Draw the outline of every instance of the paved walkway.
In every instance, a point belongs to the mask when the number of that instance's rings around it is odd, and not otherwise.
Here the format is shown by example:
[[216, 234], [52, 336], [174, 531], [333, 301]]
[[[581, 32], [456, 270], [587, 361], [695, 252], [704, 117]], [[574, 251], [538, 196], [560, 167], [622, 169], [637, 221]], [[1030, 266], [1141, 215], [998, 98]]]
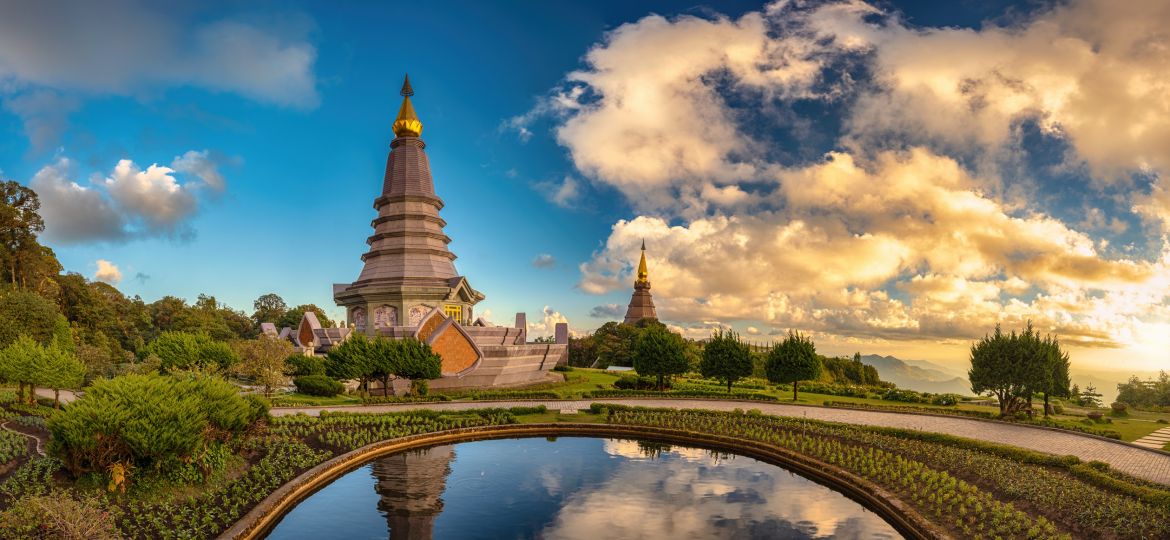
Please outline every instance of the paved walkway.
[[758, 409], [767, 414], [855, 424], [909, 429], [941, 433], [1009, 445], [1059, 455], [1073, 455], [1085, 461], [1095, 460], [1107, 463], [1117, 470], [1155, 482], [1170, 485], [1170, 455], [1145, 450], [1121, 443], [1059, 431], [958, 417], [948, 417], [759, 402], [720, 400], [648, 399], [592, 399], [574, 401], [446, 402], [352, 406], [289, 408], [273, 408], [272, 415], [279, 416], [301, 413], [316, 415], [325, 410], [377, 413], [416, 409], [449, 410], [546, 405], [550, 410], [585, 409], [592, 403], [603, 403], [664, 408], [697, 408], [729, 411], [735, 409]]
[[1134, 444], [1143, 447], [1157, 449], [1162, 449], [1166, 444], [1170, 443], [1170, 427], [1166, 427], [1158, 430], [1135, 441]]

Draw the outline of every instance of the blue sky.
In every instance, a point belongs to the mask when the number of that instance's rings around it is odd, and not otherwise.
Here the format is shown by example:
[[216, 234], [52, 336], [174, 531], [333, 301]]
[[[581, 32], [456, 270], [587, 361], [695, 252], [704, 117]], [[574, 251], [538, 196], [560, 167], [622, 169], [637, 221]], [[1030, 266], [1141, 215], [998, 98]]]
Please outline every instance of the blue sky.
[[[45, 189], [47, 238], [67, 270], [105, 279], [146, 300], [206, 293], [247, 312], [258, 295], [275, 291], [292, 304], [313, 302], [335, 313], [329, 285], [357, 277], [384, 166], [403, 73], [409, 71], [457, 267], [488, 299], [478, 307], [500, 324], [522, 310], [539, 326], [567, 318], [574, 330], [590, 330], [624, 310], [640, 238], [648, 237], [654, 291], [663, 318], [691, 336], [728, 324], [760, 342], [793, 327], [815, 334], [825, 353], [873, 352], [942, 360], [962, 357], [968, 341], [999, 321], [1014, 327], [1029, 319], [1065, 337], [1091, 363], [1153, 369], [1169, 355], [1167, 302], [1170, 202], [1161, 180], [1170, 164], [1160, 134], [1169, 133], [1164, 51], [1148, 46], [1169, 14], [1156, 2], [1117, 7], [1105, 2], [817, 2], [361, 3], [189, 3], [165, 8], [129, 0], [111, 3], [49, 2], [0, 18], [0, 38], [0, 175]], [[1130, 81], [1127, 91], [1107, 81]]]

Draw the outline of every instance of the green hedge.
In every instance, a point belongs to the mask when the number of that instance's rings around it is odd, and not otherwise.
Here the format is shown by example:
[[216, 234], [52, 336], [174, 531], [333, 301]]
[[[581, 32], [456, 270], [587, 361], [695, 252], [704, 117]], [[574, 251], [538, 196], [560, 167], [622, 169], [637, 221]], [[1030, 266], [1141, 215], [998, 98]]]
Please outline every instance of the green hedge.
[[582, 396], [586, 398], [613, 398], [636, 397], [671, 398], [703, 398], [766, 401], [774, 402], [780, 400], [775, 396], [752, 392], [734, 392], [729, 394], [725, 391], [685, 390], [675, 390], [659, 392], [655, 391], [608, 389], [589, 391]]
[[309, 395], [325, 397], [335, 396], [341, 394], [344, 390], [343, 384], [324, 375], [305, 375], [294, 379], [294, 384], [296, 388], [297, 392]]
[[411, 403], [440, 402], [451, 401], [451, 397], [444, 395], [427, 395], [425, 396], [368, 396], [362, 398], [362, 404], [383, 404], [406, 403]]

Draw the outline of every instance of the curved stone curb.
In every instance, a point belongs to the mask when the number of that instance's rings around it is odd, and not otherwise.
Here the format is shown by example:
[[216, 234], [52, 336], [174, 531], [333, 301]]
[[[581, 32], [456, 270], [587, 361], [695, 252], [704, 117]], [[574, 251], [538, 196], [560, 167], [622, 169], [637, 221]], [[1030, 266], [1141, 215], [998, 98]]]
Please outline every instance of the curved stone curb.
[[285, 514], [310, 495], [339, 477], [376, 458], [403, 451], [436, 445], [490, 439], [553, 436], [581, 436], [647, 439], [668, 443], [683, 444], [728, 451], [785, 468], [844, 494], [879, 515], [907, 538], [916, 540], [947, 539], [952, 537], [886, 489], [840, 468], [789, 450], [759, 442], [687, 431], [641, 426], [600, 424], [509, 424], [449, 430], [382, 441], [341, 455], [316, 466], [283, 485], [263, 500], [230, 528], [216, 538], [220, 540], [248, 540], [264, 538]]
[[333, 411], [338, 409], [372, 407], [402, 407], [406, 410], [413, 406], [417, 408], [440, 404], [451, 405], [477, 403], [490, 404], [496, 403], [507, 409], [507, 404], [526, 403], [579, 402], [624, 404], [623, 401], [700, 401], [725, 403], [730, 402], [745, 405], [779, 405], [839, 410], [849, 410], [878, 413], [934, 417], [975, 421], [1057, 432], [1122, 445], [1163, 456], [1170, 456], [1170, 452], [1137, 445], [1131, 442], [1078, 431], [1048, 426], [1041, 426], [972, 416], [866, 408], [862, 407], [843, 407], [781, 401], [746, 400], [698, 397], [682, 397], [664, 396], [660, 397], [642, 396], [631, 397], [564, 399], [521, 398], [502, 400], [462, 400], [403, 403], [275, 407], [271, 410], [308, 410]]
[[324, 410], [370, 413], [389, 413], [423, 409], [447, 411], [517, 406], [545, 405], [551, 410], [568, 406], [579, 409], [587, 408], [590, 403], [682, 409], [707, 409], [721, 411], [759, 409], [766, 414], [799, 418], [802, 411], [816, 412], [813, 419], [848, 424], [888, 427], [946, 434], [1012, 446], [1055, 455], [1074, 455], [1084, 461], [1099, 460], [1124, 473], [1159, 484], [1170, 485], [1170, 454], [1134, 446], [1112, 439], [1098, 437], [1071, 431], [952, 415], [939, 415], [829, 407], [798, 403], [746, 401], [716, 399], [646, 398], [609, 398], [589, 400], [469, 401], [417, 404], [273, 409], [271, 413], [278, 416], [297, 413], [318, 414]]

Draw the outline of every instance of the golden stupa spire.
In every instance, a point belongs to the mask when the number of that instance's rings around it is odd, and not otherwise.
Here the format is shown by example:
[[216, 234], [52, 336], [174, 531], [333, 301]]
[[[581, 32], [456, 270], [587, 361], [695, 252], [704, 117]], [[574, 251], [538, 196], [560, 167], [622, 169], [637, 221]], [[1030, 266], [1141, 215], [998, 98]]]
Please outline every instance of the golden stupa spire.
[[641, 250], [642, 250], [640, 262], [638, 267], [637, 282], [642, 283], [648, 282], [648, 272], [645, 254], [645, 242], [643, 238]]
[[414, 93], [407, 74], [400, 93], [404, 98], [397, 116], [392, 127], [396, 137], [419, 137], [422, 129], [422, 123], [417, 117], [410, 98]]

